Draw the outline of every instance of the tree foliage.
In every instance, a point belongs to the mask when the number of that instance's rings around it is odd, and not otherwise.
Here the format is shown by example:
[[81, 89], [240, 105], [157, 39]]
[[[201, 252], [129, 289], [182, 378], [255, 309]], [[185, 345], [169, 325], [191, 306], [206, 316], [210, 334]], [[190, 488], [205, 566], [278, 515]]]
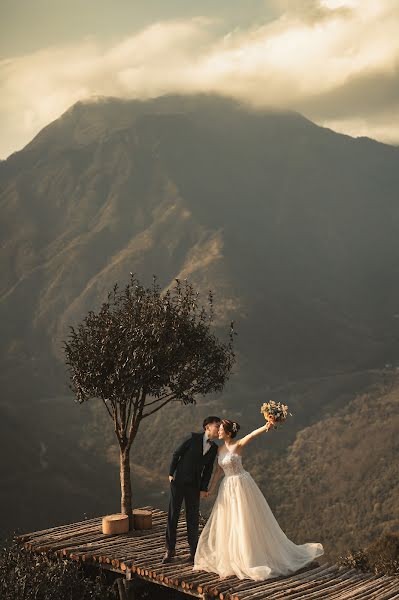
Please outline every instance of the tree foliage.
[[211, 323], [213, 319], [213, 298], [210, 292], [208, 299], [208, 310], [199, 304], [199, 295], [186, 280], [183, 285], [177, 279], [174, 287], [163, 295], [155, 277], [152, 287], [146, 288], [131, 274], [129, 283], [121, 290], [116, 284], [97, 313], [90, 311], [76, 329], [72, 327], [69, 340], [64, 343], [71, 380], [71, 387], [79, 403], [94, 397], [102, 398], [109, 413], [118, 423], [117, 433], [119, 437], [131, 433], [142, 419], [147, 417], [172, 400], [179, 400], [185, 403], [195, 403], [196, 396], [222, 390], [235, 359], [232, 345], [233, 331], [231, 326], [229, 341], [222, 344], [211, 331]]

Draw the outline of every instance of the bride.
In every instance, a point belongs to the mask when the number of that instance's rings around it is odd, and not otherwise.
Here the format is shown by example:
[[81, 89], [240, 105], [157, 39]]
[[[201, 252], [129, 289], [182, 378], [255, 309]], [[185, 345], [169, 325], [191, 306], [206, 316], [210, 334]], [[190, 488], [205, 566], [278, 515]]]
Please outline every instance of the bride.
[[201, 570], [218, 573], [222, 577], [234, 575], [241, 579], [246, 578], [262, 580], [281, 575], [288, 575], [300, 569], [324, 553], [323, 546], [319, 543], [309, 543], [297, 545], [290, 540], [280, 528], [264, 496], [249, 473], [243, 469], [241, 454], [246, 445], [255, 438], [273, 427], [273, 420], [242, 438], [236, 441], [235, 438], [240, 427], [238, 423], [223, 418], [219, 430], [219, 438], [225, 442], [218, 448], [218, 463], [208, 493], [212, 493], [220, 476], [224, 474], [212, 512], [200, 536], [194, 560], [194, 570]]

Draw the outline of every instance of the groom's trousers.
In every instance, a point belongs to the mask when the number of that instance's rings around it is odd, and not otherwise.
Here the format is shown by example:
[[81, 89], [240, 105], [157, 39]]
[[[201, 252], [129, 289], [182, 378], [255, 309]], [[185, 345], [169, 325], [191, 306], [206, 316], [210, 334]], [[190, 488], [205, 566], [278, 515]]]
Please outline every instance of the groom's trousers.
[[193, 557], [196, 551], [198, 540], [199, 522], [200, 490], [195, 486], [182, 483], [178, 484], [173, 480], [170, 485], [170, 498], [168, 514], [168, 519], [166, 535], [166, 546], [168, 550], [174, 550], [176, 543], [176, 536], [178, 521], [183, 501], [184, 500], [185, 506], [188, 542], [190, 547], [190, 552]]

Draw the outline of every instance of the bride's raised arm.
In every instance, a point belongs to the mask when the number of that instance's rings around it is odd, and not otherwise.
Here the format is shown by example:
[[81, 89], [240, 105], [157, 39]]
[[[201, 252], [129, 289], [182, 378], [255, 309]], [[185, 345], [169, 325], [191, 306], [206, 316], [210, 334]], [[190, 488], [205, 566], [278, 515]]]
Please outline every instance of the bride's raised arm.
[[237, 446], [238, 448], [242, 448], [247, 445], [247, 444], [258, 436], [267, 431], [275, 425], [272, 421], [268, 421], [265, 425], [252, 431], [252, 432], [248, 434], [241, 439], [237, 441]]

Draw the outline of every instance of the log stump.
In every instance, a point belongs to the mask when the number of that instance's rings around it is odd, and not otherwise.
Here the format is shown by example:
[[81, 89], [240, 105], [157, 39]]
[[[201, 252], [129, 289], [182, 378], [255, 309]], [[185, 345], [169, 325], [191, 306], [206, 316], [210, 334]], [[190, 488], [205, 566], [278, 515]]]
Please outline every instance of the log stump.
[[128, 600], [128, 596], [126, 590], [126, 582], [124, 579], [120, 578], [118, 578], [117, 581], [117, 586], [119, 594], [119, 600]]
[[133, 524], [135, 530], [139, 530], [152, 529], [152, 511], [144, 509], [133, 509]]
[[103, 534], [116, 534], [127, 533], [129, 530], [129, 520], [128, 516], [121, 513], [109, 515], [102, 517], [102, 530]]

